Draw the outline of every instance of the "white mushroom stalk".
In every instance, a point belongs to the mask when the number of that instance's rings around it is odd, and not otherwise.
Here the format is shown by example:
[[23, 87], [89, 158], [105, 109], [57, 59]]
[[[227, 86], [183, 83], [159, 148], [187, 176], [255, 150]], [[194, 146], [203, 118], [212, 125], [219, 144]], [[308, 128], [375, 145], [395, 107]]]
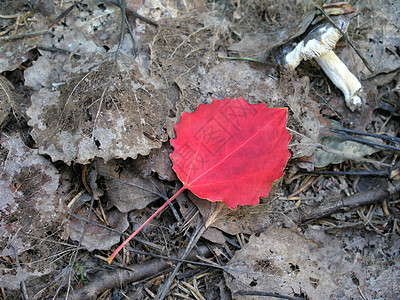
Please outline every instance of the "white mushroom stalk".
[[[361, 84], [355, 76], [350, 72], [346, 66], [336, 55], [332, 50], [335, 46], [337, 42], [342, 36], [340, 32], [330, 23], [326, 21], [316, 27], [305, 37], [303, 41], [299, 42], [294, 49], [285, 55], [284, 60], [284, 66], [291, 70], [295, 69], [302, 60], [315, 59], [321, 66], [324, 71], [333, 83], [341, 90], [344, 95], [345, 101], [351, 111], [360, 110], [362, 106], [363, 102], [360, 95], [362, 88]], [[338, 16], [334, 18], [336, 24], [343, 32], [346, 31], [349, 23], [345, 16]]]
[[340, 89], [344, 95], [345, 102], [351, 111], [360, 110], [363, 104], [363, 101], [359, 94], [361, 94], [362, 86], [358, 79], [350, 72], [346, 66], [333, 51], [329, 51], [329, 52], [319, 57], [315, 57], [315, 59], [330, 79], [334, 85]]

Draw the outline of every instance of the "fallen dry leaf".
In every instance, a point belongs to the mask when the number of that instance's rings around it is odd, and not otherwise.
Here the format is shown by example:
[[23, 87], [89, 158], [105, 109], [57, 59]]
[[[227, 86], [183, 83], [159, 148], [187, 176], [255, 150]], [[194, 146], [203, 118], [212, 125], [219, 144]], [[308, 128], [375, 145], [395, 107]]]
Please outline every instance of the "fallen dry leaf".
[[33, 127], [32, 136], [38, 145], [40, 153], [50, 155], [54, 161], [61, 160], [68, 164], [72, 162], [85, 164], [98, 156], [106, 161], [113, 158], [136, 158], [138, 154], [147, 155], [152, 148], [159, 148], [167, 139], [165, 119], [171, 106], [168, 95], [163, 84], [149, 77], [145, 69], [138, 61], [122, 54], [117, 57], [111, 57], [107, 55], [82, 55], [80, 60], [73, 59], [64, 65], [64, 71], [59, 77], [51, 80], [57, 87], [46, 86], [32, 96], [32, 106], [28, 109], [27, 114], [30, 118], [29, 125]]
[[342, 49], [339, 56], [350, 68], [357, 77], [364, 80], [375, 76], [381, 73], [389, 73], [400, 69], [400, 58], [397, 51], [400, 40], [400, 33], [397, 24], [400, 24], [400, 2], [396, 1], [382, 1], [379, 3], [369, 0], [358, 3], [356, 6], [358, 16], [357, 21], [350, 26], [349, 33], [355, 32], [352, 38], [356, 41], [357, 48], [360, 52], [374, 69], [374, 74], [369, 71], [353, 49], [349, 45]]
[[[117, 230], [118, 232], [113, 232], [95, 225], [89, 224], [87, 226], [83, 236], [82, 235], [82, 231], [87, 223], [72, 217], [69, 224], [70, 238], [75, 241], [81, 241], [81, 246], [85, 248], [89, 251], [100, 250], [109, 250], [114, 245], [120, 241], [121, 236], [119, 232], [123, 232], [130, 226], [127, 220], [127, 214], [120, 212], [115, 208], [105, 212], [110, 228]], [[82, 207], [75, 213], [83, 218], [87, 218], [88, 212], [87, 207]], [[104, 225], [97, 219], [96, 215], [92, 212], [90, 220]]]
[[[233, 293], [233, 299], [259, 299], [259, 296], [243, 295], [236, 294], [238, 290], [250, 291], [261, 291], [288, 297], [303, 297], [311, 300], [316, 299], [345, 299], [360, 298], [360, 288], [366, 298], [393, 299], [400, 291], [399, 286], [394, 286], [392, 280], [398, 277], [400, 267], [398, 262], [391, 266], [385, 259], [378, 261], [374, 254], [374, 248], [378, 247], [379, 241], [372, 249], [364, 239], [359, 237], [362, 241], [352, 241], [353, 237], [349, 237], [350, 242], [344, 244], [343, 240], [326, 234], [321, 230], [315, 239], [308, 239], [299, 233], [290, 229], [276, 228], [271, 228], [257, 237], [253, 235], [243, 249], [237, 251], [228, 264], [229, 269], [224, 273], [227, 285]], [[387, 264], [387, 270], [383, 272], [374, 272], [381, 263]]]
[[13, 245], [18, 255], [31, 248], [32, 236], [41, 237], [46, 234], [46, 226], [52, 226], [58, 224], [63, 214], [64, 210], [56, 194], [58, 186], [59, 176], [57, 169], [52, 165], [50, 161], [39, 155], [37, 150], [26, 147], [21, 140], [19, 136], [15, 136], [7, 138], [2, 138], [0, 146], [0, 156], [1, 166], [0, 189], [1, 193], [0, 202], [0, 247], [1, 249], [0, 256], [15, 256], [14, 250], [8, 246]]
[[132, 210], [143, 209], [149, 204], [161, 197], [156, 185], [159, 182], [154, 178], [146, 177], [141, 174], [140, 166], [136, 165], [136, 161], [126, 161], [112, 160], [105, 164], [101, 161], [97, 161], [95, 165], [98, 173], [100, 177], [103, 177], [106, 189], [108, 202], [107, 201], [108, 206], [115, 205], [119, 211], [126, 213]]

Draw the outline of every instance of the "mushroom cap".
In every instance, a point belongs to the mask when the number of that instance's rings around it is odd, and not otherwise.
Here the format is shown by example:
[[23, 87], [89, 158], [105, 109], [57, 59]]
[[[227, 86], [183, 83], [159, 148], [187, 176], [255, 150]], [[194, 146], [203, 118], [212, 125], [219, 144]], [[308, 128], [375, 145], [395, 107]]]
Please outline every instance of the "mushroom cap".
[[[304, 46], [301, 51], [301, 57], [305, 60], [313, 59], [313, 58], [321, 56], [327, 53], [333, 49], [336, 45], [337, 41], [342, 37], [341, 33], [328, 21], [324, 21], [313, 29], [304, 39]], [[344, 32], [346, 31], [349, 24], [349, 19], [343, 15], [339, 15], [341, 16], [332, 17], [332, 19], [339, 28]]]

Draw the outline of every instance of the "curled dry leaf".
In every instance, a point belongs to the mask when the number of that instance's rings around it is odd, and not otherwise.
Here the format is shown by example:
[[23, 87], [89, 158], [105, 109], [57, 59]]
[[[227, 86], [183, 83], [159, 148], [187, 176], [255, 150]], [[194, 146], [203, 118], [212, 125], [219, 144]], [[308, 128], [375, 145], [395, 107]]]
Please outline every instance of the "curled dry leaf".
[[50, 155], [54, 161], [61, 160], [68, 164], [72, 162], [86, 164], [95, 157], [100, 157], [106, 161], [113, 158], [136, 158], [138, 154], [147, 155], [152, 148], [159, 148], [167, 139], [165, 119], [169, 109], [170, 105], [165, 88], [161, 83], [149, 77], [144, 67], [135, 60], [121, 54], [118, 58], [108, 58], [99, 54], [83, 56], [81, 60], [73, 60], [64, 67], [65, 71], [53, 84], [58, 87], [49, 87], [43, 88], [32, 96], [32, 106], [28, 109], [27, 113], [30, 118], [29, 125], [33, 127], [32, 136], [38, 145], [40, 153]]
[[353, 158], [362, 158], [365, 156], [370, 155], [379, 151], [381, 149], [353, 141], [349, 141], [344, 139], [333, 136], [327, 136], [321, 140], [321, 144], [342, 153], [343, 156], [339, 156], [335, 154], [327, 152], [321, 149], [317, 149], [315, 153], [316, 162], [315, 165], [316, 168], [320, 168], [328, 166], [330, 164], [338, 164], [344, 161], [349, 157]]

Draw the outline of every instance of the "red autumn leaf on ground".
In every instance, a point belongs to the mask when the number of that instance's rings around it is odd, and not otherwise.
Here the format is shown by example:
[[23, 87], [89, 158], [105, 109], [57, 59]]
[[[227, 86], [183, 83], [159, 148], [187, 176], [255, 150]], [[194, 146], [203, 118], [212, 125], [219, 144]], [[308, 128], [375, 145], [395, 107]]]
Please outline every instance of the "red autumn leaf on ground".
[[163, 209], [185, 189], [189, 189], [198, 196], [213, 201], [222, 201], [231, 208], [235, 209], [239, 205], [257, 205], [260, 197], [266, 197], [271, 189], [272, 183], [283, 175], [283, 170], [290, 156], [288, 145], [291, 137], [286, 128], [287, 109], [277, 108], [268, 108], [264, 103], [256, 104], [248, 104], [243, 98], [233, 99], [226, 98], [222, 100], [214, 99], [213, 103], [209, 105], [200, 104], [195, 113], [183, 113], [180, 122], [175, 127], [177, 138], [170, 141], [175, 150], [171, 155], [173, 167], [179, 178], [183, 183], [183, 187], [161, 207], [116, 250], [109, 259], [110, 263], [120, 249]]
[[271, 187], [272, 183], [283, 175], [283, 170], [290, 156], [288, 149], [288, 143], [291, 137], [286, 128], [286, 122], [287, 110], [280, 108], [268, 108], [264, 103], [256, 104], [248, 104], [243, 98], [235, 99], [220, 100], [215, 99], [211, 105], [199, 105], [195, 113], [183, 113], [180, 122], [175, 127], [177, 138], [170, 141], [175, 151], [170, 155], [173, 162], [173, 168], [184, 185], [199, 197], [214, 201], [222, 201], [232, 209], [236, 209], [238, 205], [257, 205], [260, 197], [266, 197]]

